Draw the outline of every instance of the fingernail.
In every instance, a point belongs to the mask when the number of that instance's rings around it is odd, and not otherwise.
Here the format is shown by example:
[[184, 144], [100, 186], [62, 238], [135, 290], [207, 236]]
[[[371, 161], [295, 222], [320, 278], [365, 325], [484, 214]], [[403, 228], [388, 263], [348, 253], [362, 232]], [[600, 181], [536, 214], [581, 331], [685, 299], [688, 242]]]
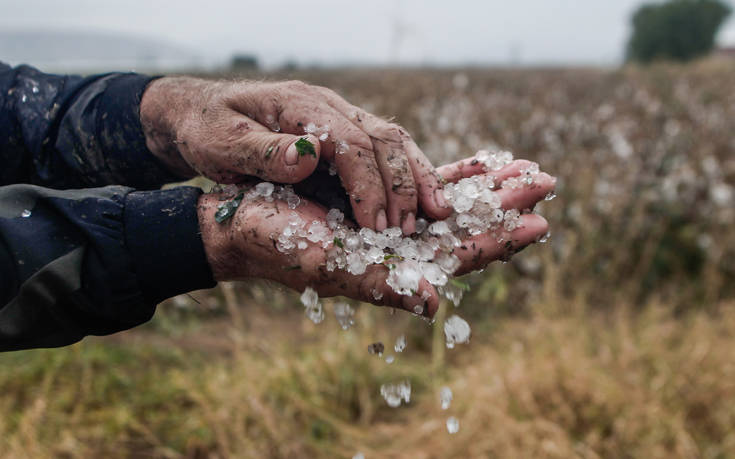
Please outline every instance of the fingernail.
[[386, 229], [387, 227], [387, 220], [386, 213], [384, 209], [380, 209], [377, 214], [376, 221], [376, 230], [378, 231], [382, 231]]
[[295, 142], [288, 147], [288, 148], [284, 156], [284, 160], [286, 164], [290, 166], [298, 164], [298, 157], [299, 157]]
[[443, 193], [443, 189], [439, 188], [437, 188], [434, 193], [435, 204], [436, 203], [438, 207], [442, 208], [446, 208], [447, 206]]
[[403, 234], [407, 236], [413, 234], [415, 231], [415, 216], [413, 212], [409, 212], [405, 217], [402, 223], [402, 228]]

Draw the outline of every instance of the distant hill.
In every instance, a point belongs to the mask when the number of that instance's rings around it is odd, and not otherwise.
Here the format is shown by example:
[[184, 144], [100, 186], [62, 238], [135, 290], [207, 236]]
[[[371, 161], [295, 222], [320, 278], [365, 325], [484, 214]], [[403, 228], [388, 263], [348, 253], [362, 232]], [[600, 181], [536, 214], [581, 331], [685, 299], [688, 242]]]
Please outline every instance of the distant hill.
[[8, 62], [12, 64], [27, 63], [48, 71], [64, 72], [73, 71], [80, 72], [114, 70], [168, 70], [201, 68], [206, 64], [201, 57], [194, 52], [179, 46], [153, 39], [111, 33], [88, 31], [44, 31], [24, 30], [22, 31], [0, 31], [0, 61]]

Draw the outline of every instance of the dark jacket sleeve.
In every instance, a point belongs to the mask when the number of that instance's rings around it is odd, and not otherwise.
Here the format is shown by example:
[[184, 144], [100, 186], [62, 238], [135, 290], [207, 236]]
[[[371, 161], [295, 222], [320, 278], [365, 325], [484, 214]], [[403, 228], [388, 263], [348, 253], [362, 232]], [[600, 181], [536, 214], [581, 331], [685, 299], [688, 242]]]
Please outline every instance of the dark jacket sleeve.
[[214, 283], [199, 233], [196, 203], [201, 191], [191, 187], [181, 187], [168, 190], [138, 191], [118, 186], [78, 190], [53, 190], [32, 185], [11, 185], [0, 188], [0, 350], [61, 346], [75, 342], [87, 335], [104, 335], [133, 327], [150, 320], [159, 301], [195, 289], [212, 287]]
[[13, 69], [0, 62], [0, 262], [0, 350], [63, 346], [89, 335], [103, 335], [127, 329], [149, 320], [161, 300], [184, 292], [214, 285], [199, 232], [196, 204], [201, 191], [192, 187], [137, 192], [133, 188], [154, 189], [174, 179], [146, 148], [138, 114], [140, 98], [150, 77], [132, 74], [106, 74], [86, 78], [44, 74], [24, 65]]
[[152, 77], [130, 73], [112, 73], [86, 77], [45, 74], [29, 66], [10, 67], [0, 62], [0, 158], [4, 166], [0, 169], [0, 185], [16, 183], [30, 183], [58, 189], [97, 187], [111, 184], [128, 186], [139, 189], [153, 189], [181, 179], [171, 174], [147, 149], [139, 118], [140, 99]]

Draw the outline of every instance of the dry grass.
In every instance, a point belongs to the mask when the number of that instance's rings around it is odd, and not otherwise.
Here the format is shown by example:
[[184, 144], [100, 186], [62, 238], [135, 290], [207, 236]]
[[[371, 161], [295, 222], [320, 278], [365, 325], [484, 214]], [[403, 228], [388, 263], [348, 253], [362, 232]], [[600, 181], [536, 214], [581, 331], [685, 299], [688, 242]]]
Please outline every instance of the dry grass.
[[[652, 305], [635, 314], [622, 306], [613, 313], [557, 314], [534, 313], [528, 318], [508, 318], [477, 336], [469, 346], [445, 353], [440, 339], [433, 348], [425, 325], [400, 319], [386, 331], [384, 311], [362, 309], [359, 329], [343, 334], [332, 320], [318, 328], [306, 323], [286, 337], [265, 337], [258, 332], [244, 333], [226, 325], [166, 337], [162, 332], [154, 345], [142, 332], [139, 341], [93, 340], [66, 350], [28, 352], [1, 357], [6, 370], [0, 380], [4, 416], [0, 425], [0, 449], [5, 457], [296, 457], [350, 457], [359, 450], [369, 457], [728, 457], [735, 454], [735, 404], [735, 362], [731, 352], [735, 337], [735, 304], [723, 304], [715, 313], [692, 311], [676, 317], [665, 307]], [[392, 366], [365, 352], [366, 344], [381, 336], [387, 344], [399, 329], [409, 329], [409, 347]], [[412, 381], [414, 394], [410, 406], [392, 411], [379, 399], [379, 384], [406, 377]], [[178, 340], [195, 341], [216, 331], [226, 336], [229, 346], [182, 352]], [[445, 383], [454, 388], [455, 399], [448, 413], [439, 410], [438, 388]], [[282, 314], [257, 313], [259, 326], [278, 327]], [[449, 413], [461, 419], [461, 431], [452, 437], [443, 424]]]
[[[383, 115], [396, 115], [437, 163], [494, 144], [537, 161], [560, 178], [557, 200], [542, 206], [554, 229], [551, 244], [530, 248], [506, 265], [495, 266], [469, 279], [474, 288], [458, 312], [473, 325], [473, 343], [451, 351], [444, 349], [440, 328], [381, 310], [361, 306], [356, 329], [344, 334], [332, 318], [318, 327], [304, 321], [292, 294], [257, 283], [195, 295], [203, 304], [164, 305], [154, 321], [141, 329], [64, 348], [0, 355], [0, 457], [350, 457], [359, 450], [369, 457], [735, 457], [735, 302], [735, 245], [733, 191], [735, 180], [735, 63], [701, 62], [691, 66], [662, 66], [605, 71], [577, 69], [508, 71], [444, 70], [305, 72], [294, 76], [335, 88], [356, 103]], [[414, 390], [410, 406], [392, 410], [379, 397], [380, 383], [410, 378]], [[392, 365], [367, 354], [365, 346], [378, 339], [389, 345], [401, 331], [409, 335], [409, 348]], [[456, 397], [448, 413], [439, 409], [438, 390], [445, 383], [453, 389]], [[443, 423], [450, 413], [460, 418], [461, 432], [450, 437]]]

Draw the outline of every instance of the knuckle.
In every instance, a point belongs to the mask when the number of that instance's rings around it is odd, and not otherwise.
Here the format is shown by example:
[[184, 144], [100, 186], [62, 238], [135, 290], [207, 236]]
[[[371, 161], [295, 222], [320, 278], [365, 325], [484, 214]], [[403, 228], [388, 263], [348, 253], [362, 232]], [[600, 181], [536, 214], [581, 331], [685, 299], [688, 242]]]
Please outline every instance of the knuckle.
[[369, 136], [363, 131], [353, 127], [349, 127], [345, 133], [345, 141], [352, 146], [358, 149], [365, 150], [371, 155], [372, 149], [372, 142]]
[[290, 90], [298, 92], [302, 92], [307, 90], [307, 89], [311, 86], [306, 83], [300, 80], [290, 80], [284, 83], [286, 87]]
[[398, 143], [402, 143], [401, 133], [400, 133], [402, 129], [397, 125], [393, 123], [383, 122], [379, 122], [373, 131], [373, 135], [379, 139], [387, 142]]
[[414, 198], [417, 194], [416, 188], [412, 182], [406, 183], [405, 181], [396, 187], [395, 184], [392, 188], [393, 193], [402, 197], [407, 198], [407, 200]]

